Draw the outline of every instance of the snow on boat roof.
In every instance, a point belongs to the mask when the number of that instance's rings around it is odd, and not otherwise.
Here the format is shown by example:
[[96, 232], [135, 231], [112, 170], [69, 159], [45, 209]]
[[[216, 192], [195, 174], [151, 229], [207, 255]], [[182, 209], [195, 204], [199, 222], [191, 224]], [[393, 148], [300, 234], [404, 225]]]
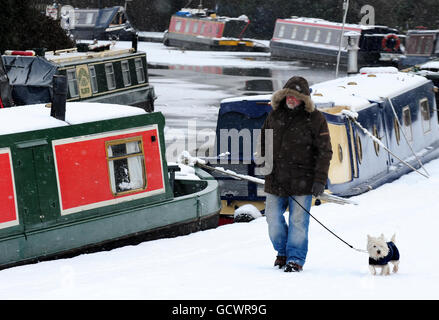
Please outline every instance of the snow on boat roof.
[[44, 129], [72, 125], [89, 122], [132, 116], [146, 113], [144, 110], [136, 107], [121, 105], [98, 103], [67, 102], [66, 109], [65, 122], [50, 116], [50, 108], [45, 107], [45, 104], [22, 106], [0, 109], [0, 135], [9, 134]]
[[[327, 27], [332, 28], [341, 29], [343, 25], [342, 23], [328, 21], [323, 19], [316, 18], [302, 17], [291, 17], [293, 18], [281, 19], [277, 20], [281, 22], [291, 23], [295, 23], [307, 25], [313, 25]], [[375, 29], [373, 28], [380, 27], [387, 28], [386, 26], [370, 25], [349, 24], [345, 24], [345, 30], [352, 30], [354, 31]]]
[[439, 59], [437, 59], [435, 60], [429, 61], [425, 63], [420, 65], [420, 69], [439, 69]]
[[341, 78], [320, 83], [312, 86], [312, 99], [317, 104], [334, 103], [334, 106], [343, 106], [348, 107], [353, 111], [358, 111], [370, 105], [371, 101], [381, 101], [387, 98], [392, 98], [406, 91], [409, 91], [430, 81], [424, 77], [408, 73], [400, 72], [395, 68], [391, 67], [365, 68], [360, 69], [360, 73], [352, 76]]
[[271, 94], [267, 94], [265, 95], [259, 95], [243, 96], [227, 98], [221, 100], [221, 103], [225, 103], [241, 101], [251, 101], [266, 100], [270, 101], [272, 96]]
[[95, 51], [78, 52], [76, 47], [71, 49], [59, 50], [55, 52], [51, 51], [50, 52], [46, 52], [45, 57], [47, 60], [57, 64], [66, 63], [70, 62], [75, 63], [82, 60], [86, 60], [87, 63], [93, 61], [97, 59], [101, 59], [106, 57], [110, 57], [126, 55], [134, 53], [134, 49], [130, 48], [126, 49], [119, 49], [111, 48], [107, 50], [95, 52]]
[[[312, 90], [311, 97], [318, 108], [325, 109], [329, 106], [340, 106], [347, 107], [353, 111], [358, 111], [371, 105], [372, 101], [381, 101], [387, 98], [392, 98], [402, 93], [418, 87], [430, 81], [424, 77], [416, 75], [412, 73], [400, 72], [395, 67], [371, 67], [369, 68], [361, 68], [359, 74], [327, 81], [311, 86]], [[271, 100], [271, 94], [265, 95], [244, 96], [222, 99], [221, 104], [234, 102], [245, 101]]]
[[435, 33], [439, 33], [439, 29], [430, 29], [428, 30], [417, 29], [413, 30], [408, 30], [407, 33], [408, 35], [429, 34]]

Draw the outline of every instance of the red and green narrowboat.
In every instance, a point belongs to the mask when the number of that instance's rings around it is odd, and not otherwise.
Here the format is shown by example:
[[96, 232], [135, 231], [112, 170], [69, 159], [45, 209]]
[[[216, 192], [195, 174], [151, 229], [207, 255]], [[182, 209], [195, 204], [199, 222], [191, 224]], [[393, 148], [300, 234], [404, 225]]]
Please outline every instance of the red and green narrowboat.
[[243, 15], [235, 18], [219, 16], [212, 10], [204, 9], [200, 7], [199, 9], [184, 8], [172, 16], [170, 22], [168, 30], [164, 33], [163, 42], [166, 46], [180, 47], [180, 48], [196, 50], [216, 50], [239, 51], [268, 51], [268, 47], [252, 40], [243, 38], [243, 36], [250, 22], [247, 16]]
[[194, 168], [193, 176], [175, 178], [176, 166], [168, 166], [165, 158], [164, 129], [165, 121], [161, 112], [147, 113], [141, 109], [128, 106], [73, 102], [66, 105], [64, 121], [50, 116], [52, 110], [43, 104], [0, 109], [0, 268], [98, 250], [107, 249], [130, 243], [153, 239], [180, 235], [217, 226], [221, 207], [217, 180], [199, 168]]

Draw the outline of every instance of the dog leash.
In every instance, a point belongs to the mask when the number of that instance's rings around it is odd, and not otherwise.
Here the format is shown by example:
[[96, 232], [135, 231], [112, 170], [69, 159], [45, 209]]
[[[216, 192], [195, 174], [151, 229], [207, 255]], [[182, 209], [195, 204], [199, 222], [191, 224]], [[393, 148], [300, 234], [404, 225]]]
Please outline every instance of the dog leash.
[[364, 250], [356, 248], [341, 238], [328, 228], [321, 222], [316, 218], [306, 209], [293, 197], [291, 198], [306, 212], [317, 222], [329, 232], [352, 249], [356, 251], [364, 253], [369, 253], [365, 250]]

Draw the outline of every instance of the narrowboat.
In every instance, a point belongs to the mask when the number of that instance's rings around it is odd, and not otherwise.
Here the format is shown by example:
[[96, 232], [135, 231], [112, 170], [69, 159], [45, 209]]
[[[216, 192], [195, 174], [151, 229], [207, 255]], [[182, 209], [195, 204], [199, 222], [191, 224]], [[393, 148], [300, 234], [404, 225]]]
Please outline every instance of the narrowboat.
[[439, 57], [439, 30], [416, 29], [407, 31], [406, 48], [404, 55], [399, 62], [399, 68], [405, 68], [424, 63], [432, 59]]
[[240, 51], [269, 51], [266, 46], [253, 40], [243, 38], [245, 31], [250, 23], [248, 17], [244, 15], [235, 18], [229, 17], [217, 16], [214, 11], [200, 8], [196, 9], [184, 8], [178, 12], [171, 16], [169, 27], [163, 36], [163, 41], [164, 45], [186, 49], [201, 50], [217, 50]]
[[436, 87], [439, 87], [439, 58], [437, 58], [421, 64], [419, 64], [414, 66], [403, 70], [401, 71], [405, 72], [409, 72], [414, 73], [418, 75], [426, 77], [428, 79], [432, 80]]
[[26, 105], [50, 102], [52, 94], [52, 81], [54, 75], [66, 75], [68, 80], [67, 101], [72, 102], [86, 101], [136, 106], [144, 109], [149, 112], [154, 111], [154, 102], [156, 98], [154, 88], [148, 81], [147, 58], [145, 52], [137, 51], [135, 41], [130, 49], [118, 49], [109, 45], [103, 45], [79, 43], [76, 48], [46, 52], [42, 52], [42, 56], [35, 55], [35, 51], [15, 51], [7, 50], [2, 57], [4, 66], [12, 88], [12, 96], [16, 105]]
[[136, 36], [137, 32], [133, 27], [130, 22], [124, 7], [120, 6], [117, 6], [105, 8], [85, 8], [87, 9], [74, 8], [70, 6], [63, 6], [61, 9], [61, 25], [66, 31], [70, 35], [76, 40], [113, 40], [130, 41]]
[[0, 268], [57, 258], [69, 257], [80, 253], [104, 250], [148, 240], [181, 235], [218, 226], [218, 213], [221, 207], [217, 180], [199, 168], [186, 169], [179, 173], [181, 167], [169, 165], [165, 158], [164, 130], [165, 120], [161, 112], [148, 113], [136, 107], [98, 103], [66, 102], [63, 115], [44, 104], [6, 108], [0, 109]]
[[[354, 196], [388, 183], [413, 170], [428, 177], [421, 168], [423, 163], [439, 157], [439, 119], [434, 85], [430, 79], [410, 73], [399, 72], [395, 67], [361, 68], [359, 74], [311, 85], [312, 98], [316, 106], [325, 116], [329, 127], [333, 152], [326, 189], [328, 193], [343, 197]], [[258, 174], [254, 154], [257, 150], [257, 140], [266, 117], [272, 109], [270, 105], [271, 94], [263, 95], [228, 98], [221, 101], [216, 132], [216, 155], [212, 161], [212, 166], [219, 166], [242, 175], [255, 176], [264, 179]], [[222, 218], [233, 220], [234, 209], [250, 203], [263, 212], [265, 195], [262, 185], [243, 180], [239, 181], [217, 172], [211, 172], [219, 182], [221, 197], [223, 203]]]
[[[271, 57], [275, 59], [289, 59], [330, 64], [336, 64], [338, 53], [340, 48], [340, 64], [345, 65], [348, 63], [348, 55], [347, 46], [350, 37], [352, 42], [351, 45], [358, 48], [358, 63], [360, 66], [385, 65], [394, 65], [402, 55], [402, 42], [404, 39], [404, 35], [398, 34], [398, 30], [384, 26], [375, 26], [351, 24], [344, 24], [327, 21], [322, 19], [301, 17], [293, 17], [286, 19], [277, 19], [272, 38], [270, 42], [270, 49]], [[342, 42], [340, 47], [340, 37]]]

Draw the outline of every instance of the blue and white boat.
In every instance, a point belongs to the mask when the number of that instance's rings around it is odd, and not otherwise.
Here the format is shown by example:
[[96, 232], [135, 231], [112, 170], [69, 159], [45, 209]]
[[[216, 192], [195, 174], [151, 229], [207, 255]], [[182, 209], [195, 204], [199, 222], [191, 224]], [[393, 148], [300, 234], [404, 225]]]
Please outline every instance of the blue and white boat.
[[398, 30], [384, 26], [349, 24], [345, 24], [323, 20], [323, 19], [300, 17], [293, 17], [285, 19], [277, 19], [272, 38], [270, 42], [270, 51], [272, 58], [279, 59], [288, 59], [322, 63], [335, 64], [340, 49], [340, 64], [347, 64], [348, 56], [347, 46], [348, 44], [348, 34], [357, 34], [354, 40], [357, 47], [358, 45], [358, 62], [360, 66], [381, 65], [391, 65], [396, 64], [398, 60], [402, 55], [402, 43], [404, 35], [399, 34]]
[[[427, 78], [410, 73], [400, 72], [391, 66], [381, 68], [362, 68], [358, 74], [312, 85], [312, 98], [318, 108], [326, 117], [330, 131], [333, 154], [326, 188], [328, 193], [344, 197], [354, 196], [376, 188], [414, 170], [423, 176], [429, 177], [422, 164], [439, 156], [439, 119], [434, 84]], [[236, 129], [241, 140], [235, 147], [232, 142], [224, 146], [217, 139], [217, 156], [229, 152], [228, 157], [223, 157], [220, 166], [238, 173], [253, 176], [256, 168], [254, 154], [259, 131], [266, 117], [271, 110], [270, 101], [272, 95], [260, 95], [224, 99], [221, 103], [217, 124], [217, 138], [221, 129], [229, 130]], [[250, 202], [263, 211], [265, 197], [263, 187], [247, 181], [238, 181], [218, 173], [212, 173], [219, 180], [224, 214], [230, 214], [239, 206]], [[243, 150], [244, 142], [251, 146], [250, 150]], [[244, 129], [249, 129], [250, 134], [246, 134]]]

